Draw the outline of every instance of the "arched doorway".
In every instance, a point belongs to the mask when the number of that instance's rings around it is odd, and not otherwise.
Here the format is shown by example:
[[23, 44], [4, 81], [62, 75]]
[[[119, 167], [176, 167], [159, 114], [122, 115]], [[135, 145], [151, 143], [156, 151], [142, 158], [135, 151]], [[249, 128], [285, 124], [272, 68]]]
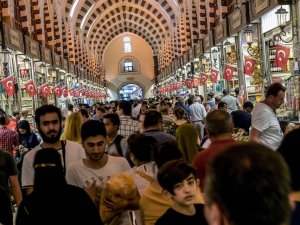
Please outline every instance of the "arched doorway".
[[143, 92], [143, 88], [138, 85], [133, 83], [131, 83], [124, 85], [119, 91], [119, 98], [122, 100], [141, 99], [143, 99], [144, 94]]

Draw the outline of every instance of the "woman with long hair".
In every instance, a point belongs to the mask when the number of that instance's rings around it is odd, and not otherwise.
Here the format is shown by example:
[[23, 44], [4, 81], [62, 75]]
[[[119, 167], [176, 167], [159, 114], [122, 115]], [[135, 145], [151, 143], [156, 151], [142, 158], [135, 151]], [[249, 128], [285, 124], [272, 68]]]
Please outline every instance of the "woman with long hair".
[[79, 143], [81, 143], [81, 134], [82, 118], [79, 112], [73, 112], [67, 117], [63, 133], [61, 137], [61, 140], [66, 140], [73, 141]]

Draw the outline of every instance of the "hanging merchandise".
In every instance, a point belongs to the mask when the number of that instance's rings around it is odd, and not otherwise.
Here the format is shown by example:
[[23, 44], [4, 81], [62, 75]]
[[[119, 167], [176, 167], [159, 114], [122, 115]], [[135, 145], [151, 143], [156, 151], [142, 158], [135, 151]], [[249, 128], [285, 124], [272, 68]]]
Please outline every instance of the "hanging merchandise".
[[68, 90], [66, 86], [64, 87], [62, 87], [61, 90], [62, 95], [66, 98], [67, 96], [68, 98]]
[[211, 82], [216, 83], [218, 79], [218, 77], [219, 71], [212, 69], [211, 70], [211, 74], [210, 78]]
[[236, 68], [229, 65], [225, 65], [223, 76], [224, 79], [228, 80], [232, 80], [233, 74], [235, 72]]
[[207, 81], [207, 76], [208, 78], [207, 74], [203, 73], [201, 73], [200, 78], [200, 82], [201, 84], [205, 84]]
[[57, 86], [54, 86], [52, 90], [53, 90], [54, 94], [58, 97], [62, 96], [61, 95], [61, 89], [60, 85], [55, 85]]
[[289, 57], [290, 52], [290, 48], [282, 45], [277, 44], [276, 47], [276, 51], [274, 65], [283, 69], [284, 71], [286, 68]]
[[246, 57], [245, 56], [244, 70], [244, 74], [251, 76], [253, 76], [254, 70], [255, 70], [256, 60], [252, 58]]
[[16, 93], [16, 91], [14, 83], [14, 76], [10, 76], [6, 78], [1, 81], [2, 85], [5, 89], [7, 93], [8, 96], [11, 96]]
[[32, 97], [37, 94], [37, 91], [34, 83], [33, 80], [30, 80], [30, 81], [24, 84], [26, 91], [27, 92], [29, 97]]
[[50, 89], [48, 83], [44, 83], [46, 84], [41, 85], [39, 91], [40, 89], [40, 91], [44, 97], [49, 97], [51, 94]]

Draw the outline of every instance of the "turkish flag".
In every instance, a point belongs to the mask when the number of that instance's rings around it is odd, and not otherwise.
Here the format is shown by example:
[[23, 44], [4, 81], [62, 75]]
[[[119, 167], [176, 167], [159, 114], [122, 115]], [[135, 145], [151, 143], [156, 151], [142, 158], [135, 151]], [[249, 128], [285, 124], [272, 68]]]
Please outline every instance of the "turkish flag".
[[37, 91], [34, 83], [33, 80], [30, 80], [30, 81], [24, 84], [24, 85], [29, 97], [32, 97], [37, 94]]
[[232, 80], [233, 74], [235, 72], [236, 68], [228, 65], [225, 65], [223, 76], [224, 79], [228, 80]]
[[216, 83], [218, 79], [218, 77], [219, 71], [212, 69], [211, 68], [211, 73], [210, 78], [211, 82]]
[[54, 94], [58, 97], [62, 96], [61, 95], [61, 89], [60, 85], [55, 85], [57, 86], [54, 86], [52, 90], [53, 90]]
[[199, 85], [199, 81], [197, 77], [194, 77], [193, 80], [193, 87], [198, 87]]
[[252, 58], [246, 57], [245, 56], [244, 70], [244, 74], [251, 76], [253, 75], [255, 68], [256, 60]]
[[40, 91], [44, 97], [49, 97], [51, 94], [50, 89], [48, 83], [46, 83], [40, 86]]
[[68, 90], [66, 86], [62, 88], [61, 87], [61, 92], [62, 94], [65, 98], [68, 97]]
[[189, 88], [193, 87], [192, 86], [193, 81], [191, 79], [187, 79], [186, 82], [186, 86]]
[[74, 96], [74, 89], [72, 87], [69, 91], [70, 96]]
[[74, 93], [75, 98], [76, 97], [79, 97], [80, 95], [80, 90], [78, 89], [76, 89]]
[[16, 91], [14, 83], [14, 76], [10, 76], [6, 78], [1, 81], [2, 85], [5, 89], [7, 93], [8, 96], [11, 96], [16, 93]]
[[203, 73], [201, 73], [200, 78], [200, 82], [201, 84], [205, 84], [207, 81], [207, 76], [208, 78], [207, 74]]
[[282, 45], [277, 44], [276, 47], [276, 53], [275, 57], [274, 66], [276, 66], [282, 68], [284, 70], [286, 69], [287, 63], [289, 56], [290, 52], [290, 48]]

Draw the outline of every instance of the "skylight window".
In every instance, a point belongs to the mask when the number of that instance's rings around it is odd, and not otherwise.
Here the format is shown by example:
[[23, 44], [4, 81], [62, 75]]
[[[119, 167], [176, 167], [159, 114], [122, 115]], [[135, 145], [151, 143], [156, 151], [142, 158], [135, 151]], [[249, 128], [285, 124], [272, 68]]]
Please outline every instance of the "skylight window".
[[124, 48], [124, 52], [126, 53], [130, 53], [132, 51], [131, 46], [131, 41], [130, 37], [125, 37], [123, 38]]

